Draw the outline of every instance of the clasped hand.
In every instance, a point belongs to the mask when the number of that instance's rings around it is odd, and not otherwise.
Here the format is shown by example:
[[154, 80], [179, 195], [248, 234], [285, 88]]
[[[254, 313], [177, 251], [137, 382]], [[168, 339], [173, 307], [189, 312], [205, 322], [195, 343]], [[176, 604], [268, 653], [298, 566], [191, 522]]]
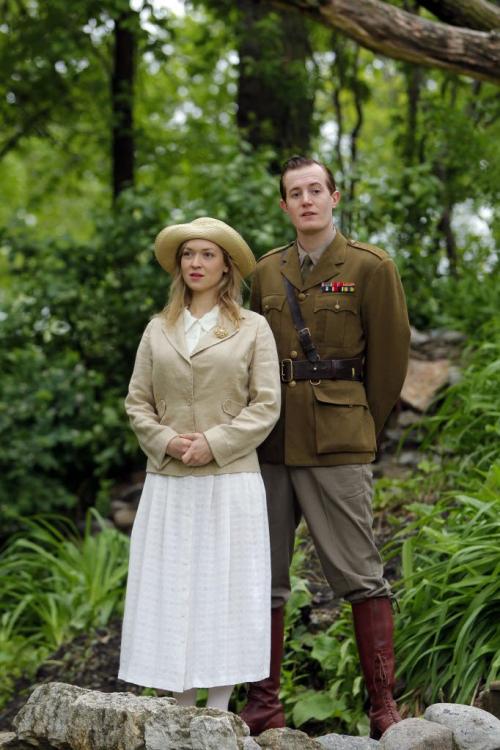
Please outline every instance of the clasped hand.
[[177, 436], [171, 439], [167, 446], [166, 453], [174, 458], [182, 461], [185, 465], [192, 466], [202, 466], [207, 464], [213, 460], [213, 455], [209, 445], [205, 437], [202, 433], [185, 433]]

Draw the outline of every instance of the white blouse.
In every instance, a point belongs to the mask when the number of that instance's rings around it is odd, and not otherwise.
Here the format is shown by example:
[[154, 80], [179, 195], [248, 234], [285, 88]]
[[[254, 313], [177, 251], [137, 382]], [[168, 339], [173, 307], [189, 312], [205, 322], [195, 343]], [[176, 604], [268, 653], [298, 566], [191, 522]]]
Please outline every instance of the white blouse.
[[187, 308], [184, 309], [184, 328], [186, 339], [187, 348], [190, 356], [196, 347], [202, 334], [211, 331], [217, 324], [219, 309], [217, 305], [199, 319], [193, 316]]

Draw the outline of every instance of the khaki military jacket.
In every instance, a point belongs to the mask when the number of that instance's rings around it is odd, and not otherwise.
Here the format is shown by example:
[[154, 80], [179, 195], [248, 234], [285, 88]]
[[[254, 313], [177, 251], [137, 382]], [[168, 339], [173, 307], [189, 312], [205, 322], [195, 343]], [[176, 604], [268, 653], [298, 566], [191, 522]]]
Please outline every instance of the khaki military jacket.
[[[363, 357], [364, 361], [364, 382], [340, 380], [300, 381], [282, 384], [282, 407], [280, 420], [259, 451], [260, 462], [283, 463], [292, 466], [319, 466], [371, 462], [375, 457], [376, 439], [400, 393], [407, 369], [410, 333], [405, 297], [395, 264], [382, 249], [345, 238], [338, 230], [334, 239], [303, 283], [296, 243], [272, 251], [260, 258], [253, 278], [251, 308], [265, 315], [274, 334], [280, 359], [306, 359], [293, 324], [283, 282], [283, 275], [292, 283], [306, 324], [322, 359]], [[333, 291], [342, 285], [321, 285], [329, 281], [349, 283], [351, 291]]]
[[[267, 436], [278, 419], [280, 411], [280, 385], [276, 346], [270, 329], [264, 318], [251, 311], [240, 309], [241, 321], [238, 329], [230, 320], [222, 318], [220, 328], [204, 334], [190, 357], [187, 349], [182, 315], [174, 326], [167, 326], [164, 316], [157, 316], [148, 324], [140, 342], [125, 404], [132, 427], [147, 458], [147, 471], [168, 475], [200, 475], [260, 471], [256, 448]], [[190, 467], [164, 453], [169, 441], [178, 434], [200, 432], [205, 435], [215, 459], [205, 466]]]

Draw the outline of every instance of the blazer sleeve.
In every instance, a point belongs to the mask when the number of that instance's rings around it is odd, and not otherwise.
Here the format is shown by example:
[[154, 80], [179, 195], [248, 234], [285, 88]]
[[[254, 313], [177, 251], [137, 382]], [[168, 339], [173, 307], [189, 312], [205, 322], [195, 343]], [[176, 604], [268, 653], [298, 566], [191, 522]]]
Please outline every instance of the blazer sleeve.
[[141, 448], [154, 465], [158, 468], [171, 458], [165, 454], [168, 442], [178, 434], [169, 426], [161, 424], [160, 418], [156, 410], [156, 405], [153, 392], [152, 379], [153, 356], [151, 342], [151, 329], [153, 321], [151, 321], [145, 330], [138, 348], [133, 371], [129, 386], [128, 394], [125, 400], [125, 408]]
[[408, 362], [410, 335], [410, 330], [405, 297], [398, 271], [392, 259], [386, 258], [375, 269], [368, 280], [362, 304], [363, 325], [366, 340], [364, 374], [367, 399], [375, 424], [377, 434], [381, 431], [390, 413], [400, 394], [406, 374]]
[[279, 418], [281, 402], [281, 391], [277, 353], [274, 338], [268, 323], [263, 317], [259, 316], [257, 332], [254, 340], [249, 375], [249, 402], [230, 423], [215, 426], [204, 432], [218, 466], [222, 467], [235, 460], [251, 453], [268, 435]]

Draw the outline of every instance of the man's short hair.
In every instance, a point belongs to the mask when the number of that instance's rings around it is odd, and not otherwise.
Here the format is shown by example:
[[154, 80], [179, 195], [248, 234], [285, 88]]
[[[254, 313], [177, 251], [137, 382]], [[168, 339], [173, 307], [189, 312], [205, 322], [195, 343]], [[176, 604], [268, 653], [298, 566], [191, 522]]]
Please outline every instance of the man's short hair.
[[282, 199], [286, 201], [286, 192], [284, 184], [284, 177], [287, 172], [300, 168], [316, 164], [320, 166], [325, 172], [327, 180], [327, 186], [331, 194], [337, 189], [333, 174], [329, 168], [323, 163], [314, 159], [299, 155], [294, 155], [283, 163], [280, 178], [280, 191]]

